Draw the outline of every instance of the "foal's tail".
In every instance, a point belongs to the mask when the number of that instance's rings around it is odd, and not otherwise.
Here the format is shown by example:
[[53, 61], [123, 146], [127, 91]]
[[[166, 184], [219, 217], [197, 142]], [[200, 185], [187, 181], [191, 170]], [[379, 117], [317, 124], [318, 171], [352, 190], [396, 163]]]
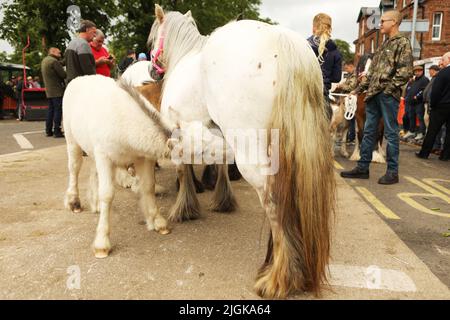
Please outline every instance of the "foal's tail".
[[279, 272], [276, 280], [278, 288], [276, 296], [281, 297], [299, 290], [306, 290], [319, 296], [322, 284], [326, 281], [326, 273], [330, 255], [330, 220], [335, 208], [335, 182], [330, 134], [323, 100], [323, 87], [320, 67], [312, 50], [298, 37], [289, 33], [281, 33], [278, 44], [278, 71], [276, 87], [276, 96], [271, 117], [271, 128], [279, 129], [280, 144], [279, 153], [279, 172], [273, 177], [269, 178], [270, 199], [275, 202], [277, 222], [281, 232], [273, 232], [273, 254], [267, 258]]

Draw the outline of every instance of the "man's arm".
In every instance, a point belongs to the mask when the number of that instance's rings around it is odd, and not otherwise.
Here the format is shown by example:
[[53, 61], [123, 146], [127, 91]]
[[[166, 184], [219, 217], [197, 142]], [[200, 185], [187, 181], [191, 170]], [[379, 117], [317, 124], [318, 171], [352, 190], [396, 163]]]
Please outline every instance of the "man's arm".
[[83, 75], [94, 75], [96, 74], [95, 61], [92, 54], [80, 54], [78, 55], [81, 69], [82, 69]]
[[391, 94], [402, 87], [412, 77], [413, 71], [413, 59], [411, 47], [409, 41], [405, 41], [398, 50], [396, 57], [396, 69], [391, 81], [386, 88], [385, 93], [387, 94]]
[[90, 45], [86, 42], [87, 43], [83, 43], [78, 49], [77, 52], [80, 65], [81, 69], [82, 69], [83, 75], [95, 75], [96, 73], [96, 69], [94, 56], [93, 56]]
[[67, 76], [66, 72], [63, 67], [61, 63], [59, 61], [55, 60], [52, 64], [52, 67], [57, 75], [61, 80], [64, 80]]
[[442, 71], [441, 72], [437, 74], [434, 81], [431, 89], [430, 100], [430, 105], [432, 108], [437, 106], [442, 98], [442, 94], [444, 89], [445, 82], [444, 84], [444, 79]]

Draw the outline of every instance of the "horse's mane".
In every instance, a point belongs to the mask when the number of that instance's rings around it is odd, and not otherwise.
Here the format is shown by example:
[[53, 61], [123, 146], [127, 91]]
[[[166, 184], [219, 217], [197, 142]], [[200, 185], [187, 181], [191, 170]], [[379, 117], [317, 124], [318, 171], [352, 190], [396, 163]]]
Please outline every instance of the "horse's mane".
[[[166, 12], [164, 16], [164, 50], [162, 56], [162, 61], [165, 65], [166, 69], [166, 77], [168, 77], [174, 66], [189, 52], [198, 51], [203, 47], [207, 37], [201, 35], [194, 20], [185, 16], [178, 12]], [[160, 26], [158, 19], [155, 19], [148, 38], [147, 44], [151, 49], [153, 44], [157, 41], [158, 34]]]
[[134, 87], [130, 84], [123, 80], [118, 80], [117, 82], [118, 86], [126, 92], [136, 103], [145, 114], [151, 119], [162, 134], [167, 138], [171, 137], [172, 132], [171, 128], [168, 127], [161, 118], [160, 112], [159, 114], [154, 107], [147, 105], [149, 104]]

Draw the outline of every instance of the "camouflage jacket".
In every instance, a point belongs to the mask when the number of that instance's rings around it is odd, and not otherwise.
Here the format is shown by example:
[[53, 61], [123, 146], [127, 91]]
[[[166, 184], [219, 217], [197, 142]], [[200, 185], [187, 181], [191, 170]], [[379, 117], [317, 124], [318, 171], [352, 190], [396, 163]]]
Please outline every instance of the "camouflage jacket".
[[358, 80], [356, 75], [354, 71], [353, 73], [349, 75], [346, 79], [344, 83], [339, 86], [339, 91], [347, 94], [351, 92], [357, 88], [357, 82]]
[[402, 92], [402, 88], [413, 75], [413, 59], [411, 45], [409, 39], [399, 34], [391, 38], [386, 39], [381, 46], [376, 52], [369, 70], [368, 76], [361, 82], [355, 92], [360, 93], [367, 90], [366, 101], [381, 92], [394, 97], [395, 99], [400, 100]]

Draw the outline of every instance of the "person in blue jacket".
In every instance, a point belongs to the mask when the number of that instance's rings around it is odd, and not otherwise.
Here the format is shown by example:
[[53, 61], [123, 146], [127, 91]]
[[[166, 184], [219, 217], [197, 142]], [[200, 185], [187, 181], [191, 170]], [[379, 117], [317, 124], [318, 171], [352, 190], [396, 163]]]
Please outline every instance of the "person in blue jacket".
[[318, 13], [313, 20], [313, 35], [308, 38], [308, 42], [315, 53], [321, 67], [324, 85], [324, 94], [325, 106], [328, 117], [331, 119], [332, 113], [329, 97], [329, 93], [332, 83], [336, 83], [341, 80], [342, 72], [342, 56], [335, 42], [331, 40], [332, 24], [332, 20], [330, 16], [324, 13]]

